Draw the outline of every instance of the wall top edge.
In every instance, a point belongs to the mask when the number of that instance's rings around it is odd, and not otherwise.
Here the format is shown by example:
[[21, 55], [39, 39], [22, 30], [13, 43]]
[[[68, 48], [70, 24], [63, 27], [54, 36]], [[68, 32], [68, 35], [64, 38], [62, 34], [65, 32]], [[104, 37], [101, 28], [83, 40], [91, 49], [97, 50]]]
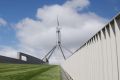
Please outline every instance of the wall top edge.
[[94, 35], [88, 40], [79, 48], [73, 53], [76, 53], [78, 51], [85, 45], [93, 38], [99, 33], [100, 33], [100, 31], [104, 29], [108, 24], [109, 26], [109, 22], [110, 23], [115, 19], [119, 17], [120, 19], [120, 12], [118, 12], [112, 19], [107, 22], [106, 22], [105, 26], [101, 29]]

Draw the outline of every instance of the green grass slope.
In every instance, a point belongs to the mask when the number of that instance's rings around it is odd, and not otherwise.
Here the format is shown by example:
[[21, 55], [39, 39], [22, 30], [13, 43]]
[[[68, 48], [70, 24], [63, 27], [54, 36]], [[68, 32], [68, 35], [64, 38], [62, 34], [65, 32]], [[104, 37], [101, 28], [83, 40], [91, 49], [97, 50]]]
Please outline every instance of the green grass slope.
[[0, 80], [60, 80], [60, 70], [59, 66], [53, 65], [41, 65], [27, 64], [4, 64], [0, 63]]

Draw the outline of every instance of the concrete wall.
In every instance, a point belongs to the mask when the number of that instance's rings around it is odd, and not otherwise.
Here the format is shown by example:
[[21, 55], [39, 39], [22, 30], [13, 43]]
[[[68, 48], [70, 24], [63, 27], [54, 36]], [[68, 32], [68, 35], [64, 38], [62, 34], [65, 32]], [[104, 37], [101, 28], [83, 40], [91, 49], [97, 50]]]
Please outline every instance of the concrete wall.
[[[19, 59], [9, 58], [11, 57], [0, 56], [0, 63], [11, 63], [24, 64], [44, 64], [45, 62], [39, 59], [34, 57], [20, 52], [21, 53], [17, 53], [19, 54]], [[22, 60], [22, 56], [25, 56], [27, 60], [26, 61]]]
[[74, 79], [72, 80], [120, 80], [119, 77], [120, 79], [120, 14], [119, 14], [112, 20], [101, 30], [97, 33], [89, 40], [79, 49], [76, 51], [74, 55], [73, 55], [69, 58], [62, 64], [62, 68]]
[[19, 60], [22, 60], [22, 56], [26, 57], [26, 62], [32, 64], [44, 64], [45, 62], [40, 59], [37, 58], [30, 55], [28, 55], [20, 52], [18, 53], [19, 55]]
[[20, 60], [8, 57], [2, 56], [0, 56], [0, 63], [13, 63], [22, 64], [26, 64], [28, 62]]

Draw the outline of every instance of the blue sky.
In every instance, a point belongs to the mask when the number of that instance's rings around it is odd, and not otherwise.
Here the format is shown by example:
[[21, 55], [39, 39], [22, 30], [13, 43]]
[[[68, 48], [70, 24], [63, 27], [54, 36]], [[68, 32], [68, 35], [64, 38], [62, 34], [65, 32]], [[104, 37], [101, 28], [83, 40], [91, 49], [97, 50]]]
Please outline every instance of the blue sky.
[[99, 15], [106, 18], [110, 19], [120, 11], [120, 4], [119, 6], [120, 0], [90, 0], [91, 2], [91, 4], [89, 8], [87, 9], [94, 12], [95, 12]]
[[[52, 6], [53, 5], [57, 4], [62, 5], [69, 0], [0, 0], [0, 18], [3, 18], [8, 24], [5, 26], [0, 26], [0, 45], [3, 46], [8, 46], [16, 48], [18, 45], [20, 43], [16, 34], [16, 30], [15, 30], [13, 25], [14, 25], [18, 23], [25, 18], [28, 17], [34, 20], [35, 18], [36, 20], [36, 15], [38, 8], [42, 8], [46, 5]], [[120, 0], [89, 0], [90, 4], [86, 7], [78, 12], [81, 13], [93, 12], [100, 17], [104, 18], [109, 20], [110, 19], [120, 11], [120, 4], [119, 6]]]
[[[34, 18], [36, 16], [34, 16], [36, 13], [37, 9], [44, 6], [45, 5], [61, 4], [62, 4], [67, 0], [11, 0], [13, 1], [7, 0], [1, 0], [0, 3], [0, 17], [5, 18], [7, 21], [15, 23], [16, 22], [17, 22], [25, 17], [30, 17]], [[109, 19], [114, 16], [118, 11], [119, 13], [120, 8], [120, 4], [119, 6], [120, 1], [118, 0], [90, 0], [90, 5], [83, 11], [91, 11], [96, 13], [97, 14], [106, 18], [110, 18]]]
[[13, 23], [18, 21], [26, 17], [30, 17], [34, 18], [36, 16], [34, 16], [36, 13], [37, 9], [44, 6], [45, 5], [60, 4], [61, 4], [65, 1], [63, 0], [11, 0], [13, 1], [5, 0], [1, 0], [0, 3], [0, 17], [2, 17], [6, 19], [8, 21], [13, 22]]
[[[64, 0], [12, 0], [14, 1], [6, 0], [1, 0], [0, 3], [0, 17], [3, 18], [8, 22], [12, 24], [14, 24], [26, 17], [35, 18], [35, 16], [37, 9], [44, 6], [45, 5], [59, 4], [63, 4]], [[18, 43], [18, 41], [16, 37], [15, 30], [8, 25], [5, 27], [0, 27], [0, 43], [1, 45], [16, 46]]]

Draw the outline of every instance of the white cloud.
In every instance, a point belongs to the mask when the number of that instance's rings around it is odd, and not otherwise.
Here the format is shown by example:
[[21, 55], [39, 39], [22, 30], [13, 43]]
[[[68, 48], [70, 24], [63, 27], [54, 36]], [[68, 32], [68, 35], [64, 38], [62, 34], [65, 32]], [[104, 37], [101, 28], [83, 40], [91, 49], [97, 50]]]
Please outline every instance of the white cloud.
[[89, 5], [90, 3], [90, 1], [88, 0], [68, 0], [64, 5], [65, 7], [76, 8], [83, 8]]
[[16, 58], [17, 58], [17, 50], [11, 47], [3, 46], [1, 47], [0, 45], [0, 55], [9, 57]]
[[40, 56], [45, 54], [42, 53], [45, 53], [53, 47], [56, 43], [56, 32], [57, 20], [56, 22], [57, 16], [59, 17], [60, 25], [62, 28], [62, 36], [63, 46], [64, 44], [67, 48], [75, 50], [79, 48], [82, 44], [92, 36], [99, 30], [101, 29], [106, 20], [103, 18], [92, 12], [82, 13], [78, 13], [77, 10], [70, 7], [67, 7], [58, 5], [54, 5], [52, 6], [44, 6], [43, 8], [39, 8], [37, 11], [36, 20], [30, 18], [26, 18], [21, 21], [17, 24], [16, 23], [17, 31], [17, 36], [19, 40], [21, 43], [21, 45], [25, 50], [33, 55]]
[[5, 26], [7, 23], [3, 18], [0, 18], [0, 26]]
[[[107, 20], [99, 16], [93, 12], [86, 12], [84, 13], [83, 14], [82, 9], [90, 4], [89, 0], [68, 0], [62, 5], [57, 5], [45, 6], [41, 8], [38, 9], [36, 15], [36, 19], [29, 18], [25, 18], [17, 23], [15, 26], [16, 26], [16, 35], [18, 39], [20, 42], [19, 47], [19, 51], [25, 52], [25, 53], [42, 58], [56, 43], [56, 31], [57, 21], [57, 17], [59, 17], [60, 25], [62, 29], [61, 32], [63, 45], [69, 49], [73, 50], [73, 51], [78, 49], [82, 44], [92, 36], [99, 30], [100, 30], [106, 21]], [[15, 49], [10, 47], [5, 47], [1, 49], [0, 54], [3, 55], [13, 57], [15, 58], [17, 55], [18, 50]], [[2, 25], [6, 25], [7, 23], [4, 19], [0, 18], [0, 26]], [[81, 11], [78, 12], [78, 8], [81, 9]], [[53, 57], [53, 62], [55, 59], [55, 57]]]

